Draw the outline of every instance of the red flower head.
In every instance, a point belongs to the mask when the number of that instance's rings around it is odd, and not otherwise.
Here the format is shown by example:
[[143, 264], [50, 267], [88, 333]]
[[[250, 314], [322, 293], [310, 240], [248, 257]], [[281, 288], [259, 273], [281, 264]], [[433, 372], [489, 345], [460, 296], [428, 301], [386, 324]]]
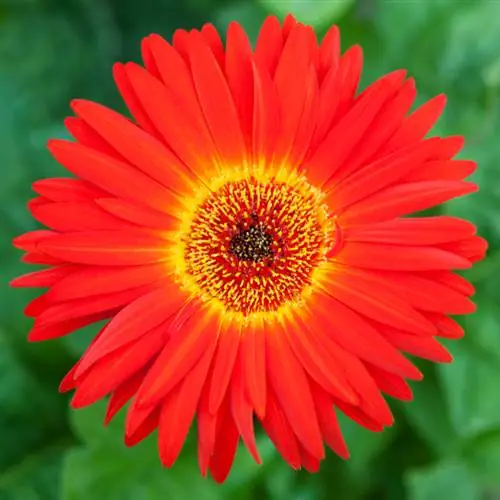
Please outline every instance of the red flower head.
[[254, 436], [254, 416], [290, 466], [316, 471], [325, 455], [324, 443], [342, 457], [349, 456], [335, 415], [339, 410], [369, 430], [380, 431], [394, 421], [382, 393], [407, 401], [413, 397], [405, 379], [421, 380], [421, 373], [401, 352], [440, 362], [452, 360], [437, 339], [462, 337], [464, 331], [447, 315], [473, 313], [472, 285], [452, 271], [466, 269], [484, 256], [486, 245], [470, 222], [447, 216], [411, 218], [406, 216], [476, 190], [476, 185], [462, 180], [474, 171], [474, 162], [452, 159], [462, 147], [462, 137], [424, 138], [444, 108], [445, 96], [438, 96], [410, 114], [416, 93], [414, 81], [401, 70], [390, 73], [358, 93], [363, 54], [357, 46], [340, 55], [338, 29], [333, 26], [319, 45], [312, 29], [288, 17], [282, 26], [271, 16], [264, 23], [254, 51], [239, 23], [230, 24], [225, 46], [211, 24], [198, 31], [176, 31], [171, 45], [155, 34], [142, 41], [144, 67], [131, 63], [115, 65], [114, 77], [133, 120], [90, 101], [74, 100], [66, 126], [76, 141], [52, 140], [48, 146], [53, 155], [75, 178], [42, 179], [33, 185], [39, 196], [29, 203], [34, 218], [51, 229], [34, 231], [15, 239], [15, 245], [26, 252], [24, 261], [49, 267], [14, 280], [14, 285], [49, 289], [27, 307], [26, 313], [36, 319], [29, 340], [50, 340], [100, 320], [108, 321], [60, 386], [62, 390], [76, 389], [71, 406], [81, 408], [109, 395], [106, 422], [128, 402], [125, 443], [135, 445], [158, 427], [159, 454], [166, 467], [174, 464], [193, 420], [197, 422], [200, 470], [223, 482], [229, 472], [240, 437], [257, 462], [261, 461]]

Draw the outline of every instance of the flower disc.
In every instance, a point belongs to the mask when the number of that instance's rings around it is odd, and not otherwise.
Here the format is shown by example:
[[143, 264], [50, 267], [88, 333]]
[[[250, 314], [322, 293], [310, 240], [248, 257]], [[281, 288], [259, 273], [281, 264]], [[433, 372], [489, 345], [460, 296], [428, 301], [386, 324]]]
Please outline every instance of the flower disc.
[[181, 282], [196, 295], [205, 297], [206, 301], [226, 312], [236, 313], [247, 318], [263, 313], [268, 318], [285, 306], [299, 302], [308, 291], [314, 276], [318, 271], [332, 245], [332, 227], [321, 192], [313, 188], [302, 178], [283, 180], [272, 179], [261, 181], [252, 176], [238, 181], [227, 182], [209, 195], [196, 207], [184, 230], [179, 235], [181, 259], [179, 265]]

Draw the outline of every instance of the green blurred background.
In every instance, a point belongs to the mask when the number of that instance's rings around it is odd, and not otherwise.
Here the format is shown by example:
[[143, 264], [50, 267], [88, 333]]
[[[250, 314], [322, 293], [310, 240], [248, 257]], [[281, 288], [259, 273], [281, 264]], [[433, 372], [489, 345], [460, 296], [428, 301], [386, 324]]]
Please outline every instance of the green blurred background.
[[[0, 0], [0, 274], [2, 278], [0, 308], [0, 500], [75, 500], [212, 499], [355, 500], [359, 499], [426, 500], [451, 497], [455, 500], [500, 499], [500, 284], [495, 274], [500, 268], [500, 139], [499, 135], [500, 45], [500, 2], [496, 0], [301, 0]], [[102, 429], [103, 405], [69, 413], [67, 398], [56, 393], [59, 380], [77, 358], [93, 332], [80, 332], [64, 340], [32, 345], [24, 341], [31, 324], [22, 314], [23, 306], [34, 294], [29, 291], [8, 290], [6, 281], [26, 270], [10, 243], [12, 237], [36, 227], [24, 206], [31, 195], [30, 184], [35, 178], [64, 175], [45, 151], [47, 138], [67, 136], [62, 124], [71, 97], [84, 97], [123, 109], [111, 77], [111, 64], [117, 60], [139, 60], [139, 39], [154, 31], [169, 38], [175, 28], [197, 28], [209, 20], [223, 30], [233, 18], [243, 24], [254, 41], [260, 22], [269, 13], [282, 14], [292, 10], [301, 21], [313, 24], [321, 36], [333, 22], [341, 26], [344, 47], [360, 42], [366, 53], [364, 84], [392, 69], [404, 67], [417, 79], [420, 103], [441, 91], [449, 95], [449, 105], [436, 130], [441, 134], [464, 134], [469, 141], [463, 155], [480, 163], [474, 179], [481, 185], [481, 193], [446, 205], [439, 210], [472, 219], [490, 243], [489, 257], [467, 275], [477, 287], [478, 313], [466, 319], [467, 338], [449, 346], [456, 359], [452, 365], [434, 367], [422, 362], [426, 381], [414, 385], [415, 403], [393, 405], [397, 419], [394, 428], [375, 435], [345, 421], [343, 427], [353, 458], [345, 463], [331, 453], [317, 476], [290, 471], [263, 436], [258, 437], [265, 464], [258, 468], [241, 449], [231, 476], [223, 487], [201, 479], [197, 470], [196, 444], [192, 436], [173, 471], [162, 470], [156, 455], [154, 438], [129, 451], [122, 443], [122, 424], [120, 418], [106, 430]]]

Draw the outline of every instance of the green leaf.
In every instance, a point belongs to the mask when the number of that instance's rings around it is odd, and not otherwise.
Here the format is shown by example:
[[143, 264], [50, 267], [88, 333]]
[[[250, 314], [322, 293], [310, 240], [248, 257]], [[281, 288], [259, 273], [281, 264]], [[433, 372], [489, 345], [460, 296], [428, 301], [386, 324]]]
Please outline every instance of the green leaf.
[[434, 500], [440, 498], [452, 498], [455, 500], [480, 500], [482, 497], [480, 487], [470, 475], [465, 465], [459, 462], [442, 462], [430, 467], [412, 470], [407, 475], [406, 480], [409, 493], [408, 500]]
[[402, 408], [405, 413], [410, 424], [438, 455], [449, 455], [458, 449], [459, 444], [457, 435], [452, 425], [443, 394], [441, 388], [432, 372], [428, 372], [423, 382], [412, 384], [412, 389], [414, 396], [414, 400], [407, 404], [403, 404]]
[[0, 330], [0, 470], [20, 461], [24, 457], [28, 455], [32, 449], [37, 449], [52, 441], [68, 435], [68, 429], [65, 423], [66, 413], [66, 401], [57, 391], [57, 387], [47, 387], [42, 384], [43, 377], [33, 375], [22, 365], [6, 340], [7, 333]]
[[40, 450], [35, 454], [28, 455], [18, 464], [6, 469], [0, 476], [0, 498], [3, 500], [59, 500], [60, 496], [60, 490], [61, 472], [64, 452], [66, 448], [65, 444], [48, 447]]
[[[461, 343], [454, 343], [448, 346], [454, 357], [454, 362], [448, 365], [439, 366], [439, 372], [443, 385], [453, 426], [459, 435], [466, 438], [472, 438], [481, 433], [500, 428], [500, 392], [498, 388], [498, 381], [500, 377], [500, 365], [497, 359], [489, 353], [474, 348], [462, 341]], [[470, 332], [471, 336], [475, 332]]]
[[57, 393], [57, 388], [43, 385], [41, 374], [34, 375], [22, 365], [6, 339], [7, 332], [0, 330], [0, 498], [7, 500], [21, 498], [47, 500], [55, 499], [58, 485], [61, 450], [74, 442], [66, 423], [66, 400]]
[[14, 108], [33, 124], [43, 124], [57, 117], [63, 117], [67, 110], [68, 101], [84, 88], [88, 97], [99, 99], [108, 97], [113, 87], [110, 71], [111, 66], [118, 54], [119, 45], [113, 19], [106, 2], [97, 2], [85, 0], [69, 0], [56, 9], [49, 9], [41, 3], [28, 3], [21, 9], [8, 9], [5, 15], [0, 18], [0, 78], [4, 71], [17, 90], [17, 98], [10, 106]]
[[[102, 422], [104, 411], [102, 403], [72, 413], [73, 427], [85, 445], [70, 452], [65, 465], [63, 477], [63, 500], [85, 500], [91, 497], [102, 498], [108, 500], [147, 500], [166, 497], [174, 499], [197, 498], [212, 500], [224, 498], [230, 493], [235, 497], [250, 500], [248, 486], [260, 473], [263, 469], [252, 462], [246, 451], [239, 450], [231, 473], [224, 486], [218, 486], [210, 479], [203, 479], [198, 469], [195, 439], [188, 439], [185, 448], [173, 468], [169, 470], [162, 468], [158, 455], [155, 435], [132, 448], [128, 448], [123, 444], [124, 422], [124, 411], [105, 429]], [[276, 452], [268, 440], [261, 435], [259, 446], [263, 459], [268, 462], [276, 458]]]
[[[498, 2], [479, 1], [467, 3], [462, 1], [463, 7], [457, 10], [453, 18], [448, 35], [440, 71], [443, 76], [450, 81], [456, 82], [460, 75], [470, 76], [460, 81], [460, 90], [465, 95], [475, 95], [482, 90], [481, 87], [484, 83], [485, 70], [498, 62], [498, 46], [500, 42], [500, 34], [497, 20], [500, 16], [500, 6]], [[476, 35], [481, 32], [480, 38]]]
[[93, 497], [111, 500], [145, 500], [157, 498], [184, 498], [191, 495], [209, 500], [217, 498], [215, 485], [209, 481], [202, 479], [196, 469], [197, 463], [191, 460], [185, 462], [180, 459], [173, 472], [162, 469], [156, 449], [155, 439], [151, 438], [133, 448], [128, 448], [123, 444], [124, 420], [123, 416], [118, 416], [115, 421], [106, 428], [102, 427], [104, 408], [103, 404], [98, 404], [72, 413], [72, 419], [75, 430], [85, 443], [85, 447], [78, 448], [68, 454], [63, 475], [63, 500], [78, 500]]
[[408, 51], [426, 51], [433, 60], [440, 47], [430, 53], [428, 49], [430, 44], [429, 36], [436, 36], [439, 29], [444, 37], [446, 29], [446, 22], [452, 13], [463, 6], [464, 2], [460, 0], [437, 0], [432, 2], [380, 2], [376, 4], [373, 21], [384, 42], [384, 50], [391, 59], [401, 61], [406, 57], [406, 63], [411, 65], [424, 63], [424, 61], [412, 61], [413, 57], [407, 58]]
[[305, 24], [309, 24], [316, 28], [320, 28], [333, 23], [341, 18], [354, 4], [354, 0], [334, 0], [319, 2], [312, 0], [261, 0], [261, 3], [271, 12], [280, 16], [284, 16], [290, 13], [296, 17], [299, 21]]
[[393, 428], [388, 428], [381, 432], [372, 432], [362, 427], [344, 415], [339, 413], [339, 420], [344, 437], [350, 452], [351, 457], [347, 463], [348, 467], [355, 471], [359, 471], [363, 470], [367, 467], [377, 454], [381, 453], [390, 443], [395, 437], [397, 431]]
[[471, 348], [482, 355], [493, 363], [500, 363], [500, 336], [498, 330], [498, 326], [500, 323], [500, 311], [498, 307], [498, 302], [496, 298], [497, 289], [497, 285], [494, 280], [490, 280], [481, 284], [480, 289], [480, 294], [477, 299], [479, 307], [476, 313], [465, 317], [462, 321], [467, 334], [464, 340]]
[[493, 433], [489, 433], [480, 437], [469, 444], [464, 451], [464, 458], [470, 470], [479, 481], [484, 485], [488, 487], [496, 488], [500, 487], [500, 431]]

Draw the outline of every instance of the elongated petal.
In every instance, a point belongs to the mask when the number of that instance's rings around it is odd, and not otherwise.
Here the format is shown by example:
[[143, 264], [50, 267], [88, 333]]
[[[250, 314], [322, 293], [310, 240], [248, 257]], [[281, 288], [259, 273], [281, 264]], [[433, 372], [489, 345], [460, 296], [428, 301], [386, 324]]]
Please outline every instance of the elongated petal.
[[209, 412], [216, 413], [220, 407], [224, 398], [233, 374], [233, 370], [239, 348], [241, 337], [241, 329], [240, 325], [235, 324], [221, 327], [221, 333], [217, 345], [217, 350], [214, 356], [212, 380], [209, 399]]
[[143, 368], [159, 351], [164, 343], [164, 328], [157, 327], [139, 339], [128, 344], [103, 357], [86, 371], [82, 370], [81, 363], [76, 373], [78, 388], [71, 402], [72, 407], [79, 408], [92, 404], [116, 389]]
[[49, 148], [55, 159], [73, 173], [105, 190], [114, 195], [162, 210], [166, 205], [166, 201], [171, 199], [171, 193], [161, 185], [128, 164], [120, 161], [87, 147], [61, 140], [51, 140], [49, 144]]
[[101, 208], [94, 201], [88, 202], [66, 202], [46, 203], [32, 208], [31, 210], [33, 217], [43, 224], [57, 231], [64, 232], [68, 231], [103, 230], [108, 230], [113, 229], [118, 230], [133, 227], [132, 225], [108, 213]]
[[117, 292], [150, 284], [161, 280], [165, 271], [163, 265], [153, 264], [154, 265], [137, 266], [109, 267], [105, 266], [93, 267], [75, 268], [75, 266], [66, 266], [75, 269], [70, 275], [62, 277], [49, 291], [49, 297], [54, 301], [61, 301], [87, 297], [101, 294]]
[[182, 330], [173, 334], [146, 377], [138, 394], [138, 401], [140, 405], [153, 405], [158, 402], [181, 381], [199, 360], [204, 352], [211, 349], [216, 343], [218, 334], [218, 326], [214, 317], [207, 313], [202, 312], [199, 317], [194, 317], [186, 323]]
[[32, 189], [42, 196], [56, 202], [87, 201], [102, 196], [105, 192], [90, 184], [79, 179], [65, 178], [50, 178], [36, 181], [32, 184]]
[[244, 377], [242, 354], [240, 349], [235, 365], [231, 382], [231, 391], [230, 395], [231, 407], [231, 411], [237, 428], [245, 445], [256, 462], [260, 465], [261, 459], [257, 447], [255, 439], [253, 417], [253, 409], [246, 396], [243, 377]]
[[145, 367], [144, 369], [137, 372], [137, 373], [121, 384], [113, 391], [108, 401], [104, 423], [106, 426], [114, 417], [133, 397], [136, 393], [140, 385], [147, 370]]
[[420, 379], [421, 375], [414, 365], [389, 344], [379, 332], [373, 328], [359, 315], [332, 297], [318, 295], [316, 299], [317, 304], [314, 308], [314, 314], [318, 323], [317, 328], [323, 330], [335, 341], [348, 351], [361, 359], [373, 364], [387, 369], [404, 377]]
[[165, 241], [142, 231], [83, 231], [72, 233], [66, 233], [41, 240], [38, 244], [40, 250], [54, 257], [64, 259], [70, 262], [92, 265], [107, 265], [116, 266], [127, 265], [148, 264], [165, 260]]
[[475, 192], [478, 188], [475, 184], [459, 181], [426, 181], [396, 185], [379, 192], [364, 200], [351, 206], [339, 219], [346, 224], [367, 223], [383, 221], [418, 211], [424, 210], [454, 198]]
[[37, 287], [44, 288], [53, 286], [61, 280], [67, 277], [77, 270], [79, 266], [68, 265], [64, 265], [33, 272], [16, 278], [11, 281], [10, 285], [14, 287]]
[[[107, 327], [105, 332], [92, 348], [81, 363], [79, 370], [80, 374], [100, 359], [124, 345], [143, 336], [150, 330], [164, 323], [176, 313], [184, 302], [184, 297], [171, 286], [152, 290], [133, 301], [118, 314], [114, 318]], [[168, 325], [164, 324], [165, 339], [168, 338]]]
[[197, 408], [203, 386], [214, 353], [215, 343], [204, 352], [192, 371], [187, 374], [185, 378], [166, 398], [162, 404], [159, 425], [159, 435], [158, 439], [160, 456], [162, 463], [167, 467], [171, 467], [177, 459], [186, 438]]
[[266, 357], [267, 371], [270, 383], [273, 387], [277, 398], [294, 432], [302, 444], [314, 456], [320, 458], [324, 457], [321, 435], [315, 414], [314, 406], [308, 382], [303, 370], [289, 346], [283, 331], [278, 330], [266, 338]]
[[129, 162], [141, 171], [168, 188], [181, 193], [193, 188], [193, 178], [189, 170], [179, 162], [177, 158], [169, 149], [121, 115], [103, 106], [88, 101], [76, 100], [71, 103], [74, 111], [108, 141]]

